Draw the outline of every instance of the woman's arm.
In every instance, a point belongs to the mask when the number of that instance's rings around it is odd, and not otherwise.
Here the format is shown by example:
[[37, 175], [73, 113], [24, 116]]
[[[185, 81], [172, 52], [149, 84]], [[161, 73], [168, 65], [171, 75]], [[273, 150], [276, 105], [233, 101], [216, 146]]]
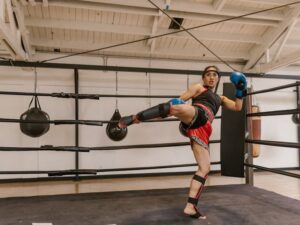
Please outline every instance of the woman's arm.
[[182, 94], [179, 98], [183, 100], [183, 101], [187, 101], [188, 100], [194, 96], [201, 94], [205, 89], [201, 84], [196, 84], [192, 86], [187, 90], [187, 91]]
[[234, 111], [240, 111], [242, 108], [243, 103], [243, 99], [236, 98], [235, 101], [232, 100], [224, 96], [220, 96], [222, 101], [222, 105], [226, 107], [228, 109]]

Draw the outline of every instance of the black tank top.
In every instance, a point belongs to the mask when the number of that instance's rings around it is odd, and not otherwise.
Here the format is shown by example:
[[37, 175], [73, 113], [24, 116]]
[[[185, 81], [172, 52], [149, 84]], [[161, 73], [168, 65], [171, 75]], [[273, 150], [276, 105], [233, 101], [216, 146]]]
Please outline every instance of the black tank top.
[[221, 104], [221, 100], [220, 96], [216, 94], [210, 89], [206, 89], [206, 91], [205, 91], [199, 95], [193, 98], [192, 99], [192, 103], [193, 105], [198, 103], [208, 107], [212, 112], [215, 116], [216, 115]]

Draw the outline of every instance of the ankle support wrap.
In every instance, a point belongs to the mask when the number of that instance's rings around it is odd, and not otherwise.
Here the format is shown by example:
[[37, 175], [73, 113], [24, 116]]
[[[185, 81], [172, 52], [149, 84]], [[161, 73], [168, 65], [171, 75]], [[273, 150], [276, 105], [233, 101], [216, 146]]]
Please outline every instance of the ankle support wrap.
[[196, 174], [193, 176], [193, 180], [195, 180], [202, 184], [201, 185], [198, 190], [195, 197], [189, 197], [188, 199], [188, 203], [190, 203], [194, 205], [195, 206], [197, 205], [202, 191], [206, 180], [206, 178], [208, 176], [202, 177]]
[[199, 182], [203, 185], [205, 184], [206, 178], [207, 177], [202, 177], [196, 174], [193, 176], [193, 179]]

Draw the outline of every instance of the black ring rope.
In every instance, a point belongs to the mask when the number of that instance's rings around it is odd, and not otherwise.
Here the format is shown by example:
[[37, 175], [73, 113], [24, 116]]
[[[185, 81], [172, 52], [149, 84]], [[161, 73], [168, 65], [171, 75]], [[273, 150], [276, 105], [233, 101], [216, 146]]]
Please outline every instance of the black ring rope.
[[[0, 147], [0, 151], [79, 151], [83, 152], [96, 151], [100, 151], [119, 150], [128, 149], [149, 148], [168, 147], [185, 146], [191, 145], [190, 144], [190, 142], [179, 142], [175, 143], [169, 143], [149, 144], [128, 145], [118, 146], [111, 146], [91, 147], [86, 147], [66, 146], [62, 146], [44, 145], [40, 147]], [[211, 144], [216, 144], [222, 142], [219, 140], [212, 140], [208, 143]]]
[[300, 174], [296, 174], [280, 170], [276, 169], [273, 169], [261, 166], [245, 163], [244, 164], [244, 165], [250, 167], [266, 171], [275, 173], [283, 175], [290, 176], [288, 177], [300, 178]]
[[[21, 92], [0, 91], [0, 95], [14, 95], [35, 96], [46, 96], [50, 97], [67, 98], [91, 99], [99, 100], [101, 97], [108, 98], [159, 98], [177, 98], [180, 96], [174, 95], [126, 95], [106, 94], [83, 94], [67, 93], [63, 92], [45, 93], [23, 92], [22, 92]], [[268, 89], [265, 89], [247, 93], [247, 95], [251, 95], [269, 92], [277, 90], [284, 89], [292, 87], [299, 86], [300, 82], [296, 82], [294, 83], [293, 83]]]
[[[188, 164], [170, 165], [159, 166], [143, 167], [138, 167], [120, 168], [102, 169], [98, 169], [94, 171], [101, 173], [102, 172], [112, 172], [131, 171], [144, 170], [161, 169], [172, 168], [187, 167], [196, 166], [199, 164], [194, 163], [192, 164]], [[52, 173], [48, 173], [49, 176], [56, 176], [69, 175], [73, 172], [71, 171], [67, 171], [67, 173], [63, 171], [59, 171], [59, 172]], [[214, 165], [218, 165], [222, 163], [220, 162], [212, 162], [209, 164]], [[74, 172], [76, 172], [75, 170]]]
[[88, 169], [81, 169], [79, 170], [61, 170], [45, 171], [47, 170], [43, 171], [0, 171], [0, 175], [13, 174], [49, 174], [60, 173], [65, 173], [65, 175], [69, 175], [84, 174], [92, 174], [96, 175], [97, 171], [98, 170]]
[[9, 151], [7, 152], [16, 151], [26, 151], [24, 152], [31, 151], [57, 151], [74, 152], [88, 152], [91, 150], [88, 148], [84, 147], [66, 146], [56, 146], [48, 145], [44, 145], [40, 147], [0, 147], [0, 151]]
[[[87, 125], [96, 126], [103, 126], [103, 124], [116, 123], [120, 122], [117, 120], [51, 120], [47, 121], [43, 120], [24, 120], [18, 119], [4, 118], [0, 118], [0, 124], [1, 122], [8, 123], [25, 123], [52, 124], [56, 125], [71, 124]], [[178, 119], [152, 119], [154, 120], [143, 121], [143, 123], [162, 122], [175, 122], [180, 120]], [[221, 119], [221, 116], [217, 116], [213, 119]]]
[[[105, 121], [89, 120], [48, 120], [50, 121], [42, 120], [28, 120], [14, 119], [4, 118], [0, 118], [0, 122], [15, 123], [23, 123], [42, 124], [52, 124], [56, 125], [69, 124], [90, 125], [95, 126], [103, 126], [103, 122], [105, 123], [109, 123], [109, 121]], [[118, 122], [116, 121], [110, 121], [113, 122]]]
[[253, 113], [247, 113], [246, 115], [247, 117], [264, 116], [271, 116], [286, 115], [300, 113], [300, 109], [287, 109], [289, 110], [285, 110], [269, 111]]
[[69, 98], [88, 99], [93, 99], [98, 100], [102, 97], [109, 98], [177, 98], [180, 96], [174, 95], [130, 95], [102, 94], [78, 94], [61, 92], [59, 93], [53, 92], [55, 93], [44, 93], [24, 92], [14, 92], [4, 91], [0, 91], [0, 95], [8, 95], [27, 96], [37, 96], [50, 97], [65, 98]]
[[274, 146], [283, 147], [296, 148], [300, 148], [300, 143], [284, 142], [273, 141], [259, 140], [246, 139], [245, 142], [248, 143], [258, 144], [265, 145]]
[[281, 86], [275, 87], [273, 88], [260, 90], [252, 92], [247, 93], [247, 95], [251, 95], [263, 93], [274, 91], [288, 88], [292, 87], [299, 86], [300, 84], [299, 82], [295, 82], [297, 83], [293, 83]]
[[[94, 174], [104, 172], [122, 171], [139, 170], [163, 169], [168, 168], [186, 167], [197, 166], [196, 162], [191, 164], [187, 164], [167, 165], [161, 166], [141, 167], [137, 167], [119, 168], [99, 169], [90, 169], [70, 170], [65, 170], [45, 171], [0, 171], [0, 175], [3, 174], [47, 174], [50, 176], [68, 175], [83, 174]], [[222, 162], [212, 162], [209, 164], [214, 165], [218, 165]]]
[[[190, 145], [190, 142], [178, 142], [176, 143], [169, 143], [151, 144], [144, 144], [134, 145], [116, 146], [92, 147], [88, 148], [91, 150], [118, 150], [127, 149], [144, 148], [149, 148], [166, 147], [171, 147], [182, 146], [186, 146]], [[210, 144], [220, 143], [220, 140], [213, 140], [209, 141], [209, 145]]]

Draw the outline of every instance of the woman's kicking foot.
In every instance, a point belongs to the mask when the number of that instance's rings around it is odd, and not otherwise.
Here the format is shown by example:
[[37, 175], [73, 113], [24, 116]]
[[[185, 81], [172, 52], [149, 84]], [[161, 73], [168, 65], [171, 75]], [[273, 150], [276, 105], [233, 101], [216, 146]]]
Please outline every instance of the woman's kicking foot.
[[206, 216], [200, 213], [198, 209], [196, 208], [197, 207], [189, 203], [188, 202], [184, 210], [184, 214], [193, 218], [200, 219], [206, 219]]

